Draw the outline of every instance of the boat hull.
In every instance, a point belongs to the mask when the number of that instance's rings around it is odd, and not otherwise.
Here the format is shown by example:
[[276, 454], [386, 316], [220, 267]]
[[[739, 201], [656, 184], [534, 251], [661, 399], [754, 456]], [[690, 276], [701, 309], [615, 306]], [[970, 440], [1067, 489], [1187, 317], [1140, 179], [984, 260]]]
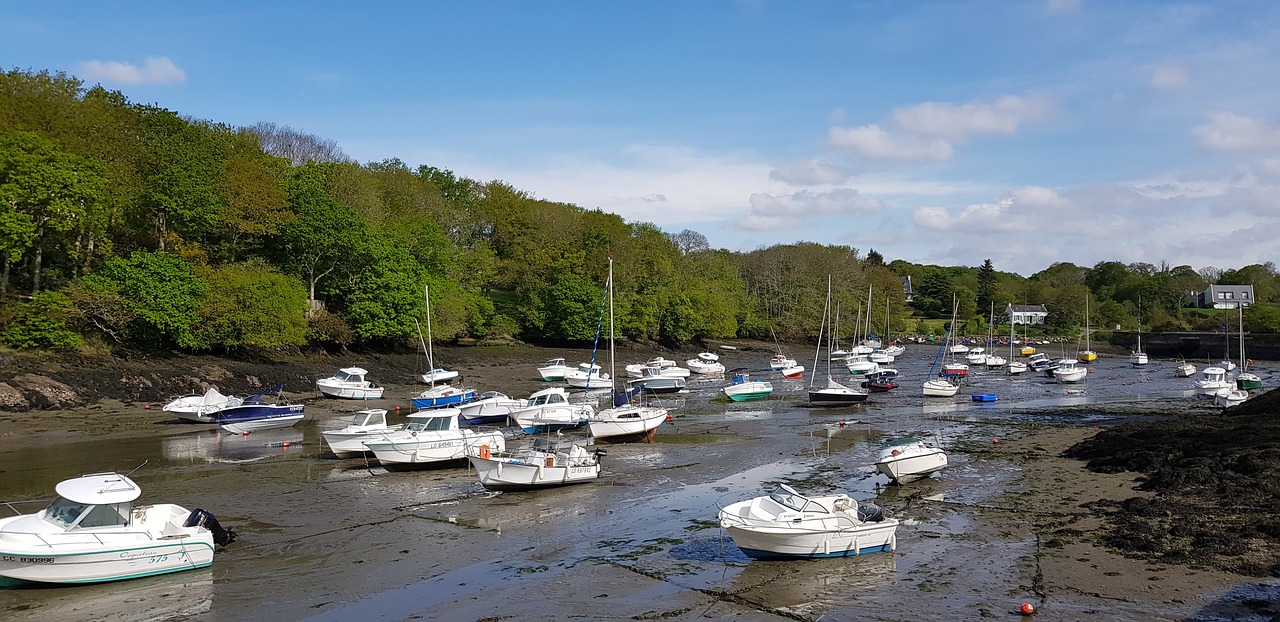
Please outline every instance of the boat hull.
[[934, 449], [926, 453], [905, 453], [899, 456], [887, 457], [878, 462], [876, 466], [879, 471], [898, 483], [908, 483], [925, 478], [947, 466], [947, 456], [941, 449]]
[[871, 523], [852, 528], [805, 532], [780, 527], [730, 526], [726, 529], [740, 550], [749, 557], [760, 559], [795, 559], [843, 557], [896, 550], [896, 520], [889, 519], [880, 523]]
[[[207, 567], [211, 565], [215, 553], [212, 534], [207, 529], [179, 527], [166, 534], [159, 524], [155, 530], [93, 530], [85, 533], [84, 537], [65, 542], [49, 540], [49, 536], [25, 536], [21, 533], [9, 532], [0, 537], [0, 586], [12, 586], [26, 583], [81, 584], [123, 580]], [[169, 516], [183, 517], [190, 513], [186, 509], [168, 504], [158, 504], [152, 507]], [[27, 517], [15, 516], [0, 521], [0, 531], [10, 524]]]
[[766, 399], [773, 391], [771, 383], [760, 381], [749, 381], [744, 383], [736, 384], [725, 387], [722, 391], [730, 400], [736, 402], [757, 401]]
[[418, 437], [408, 437], [388, 436], [380, 440], [367, 442], [365, 446], [385, 468], [392, 469], [422, 468], [465, 459], [471, 454], [479, 453], [481, 447], [488, 446], [490, 452], [499, 452], [505, 450], [505, 438], [501, 432], [467, 433], [461, 434], [439, 435], [424, 434]]
[[247, 433], [260, 430], [286, 428], [294, 425], [304, 418], [304, 406], [297, 404], [254, 404], [226, 409], [216, 414], [215, 421], [226, 431], [236, 433]]
[[503, 491], [523, 491], [556, 487], [588, 482], [600, 478], [601, 466], [597, 460], [593, 464], [578, 466], [558, 465], [556, 458], [546, 458], [551, 461], [550, 467], [545, 461], [539, 464], [516, 458], [495, 457], [485, 458], [474, 455], [468, 457], [478, 476], [482, 486], [488, 490]]
[[340, 399], [365, 400], [372, 400], [381, 399], [384, 392], [384, 387], [347, 387], [328, 385], [317, 383], [318, 390], [326, 397]]
[[630, 442], [649, 439], [655, 434], [657, 428], [666, 421], [668, 414], [667, 409], [641, 406], [631, 407], [626, 406], [602, 411], [592, 417], [588, 424], [592, 437], [599, 441], [614, 443]]
[[1262, 388], [1262, 381], [1260, 377], [1251, 373], [1245, 373], [1238, 376], [1236, 380], [1236, 385], [1238, 389], [1247, 391], [1252, 390], [1258, 390]]
[[931, 397], [953, 397], [958, 393], [959, 385], [944, 381], [930, 381], [923, 384], [922, 389], [923, 395]]
[[819, 406], [835, 406], [854, 405], [865, 401], [869, 398], [867, 393], [855, 391], [848, 389], [840, 390], [816, 389], [808, 392], [809, 401], [812, 405]]

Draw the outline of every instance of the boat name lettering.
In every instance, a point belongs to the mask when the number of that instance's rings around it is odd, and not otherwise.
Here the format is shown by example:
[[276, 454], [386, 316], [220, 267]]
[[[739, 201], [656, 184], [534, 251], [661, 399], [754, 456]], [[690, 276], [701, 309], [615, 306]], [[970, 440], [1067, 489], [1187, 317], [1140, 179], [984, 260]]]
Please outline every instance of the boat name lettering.
[[55, 558], [49, 557], [29, 557], [5, 555], [0, 558], [7, 562], [13, 562], [33, 564], [51, 564], [55, 562]]
[[159, 554], [154, 551], [145, 550], [143, 551], [125, 551], [120, 553], [120, 558], [125, 559], [143, 558], [150, 557], [154, 557]]

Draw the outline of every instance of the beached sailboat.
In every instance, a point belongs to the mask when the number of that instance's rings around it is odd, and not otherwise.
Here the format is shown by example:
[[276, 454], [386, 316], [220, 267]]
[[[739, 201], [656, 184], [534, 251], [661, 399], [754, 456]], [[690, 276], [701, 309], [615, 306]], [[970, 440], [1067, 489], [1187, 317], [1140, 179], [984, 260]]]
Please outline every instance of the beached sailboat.
[[[836, 381], [831, 374], [831, 347], [828, 343], [826, 362], [826, 378], [825, 385], [818, 387], [811, 377], [808, 393], [810, 404], [817, 406], [841, 406], [850, 405], [865, 401], [868, 396], [868, 391], [861, 389], [855, 389], [844, 385]], [[831, 314], [831, 278], [829, 274], [828, 290], [822, 324], [819, 331], [818, 344], [815, 354], [813, 366], [815, 376], [823, 346], [823, 342], [826, 337]]]
[[1097, 353], [1091, 350], [1090, 333], [1089, 302], [1090, 295], [1086, 291], [1085, 300], [1085, 342], [1086, 340], [1085, 349], [1077, 353], [1077, 359], [1084, 363], [1089, 363], [1095, 361], [1098, 357]]
[[413, 406], [418, 409], [427, 409], [449, 407], [468, 402], [475, 398], [477, 394], [476, 390], [451, 386], [448, 381], [458, 376], [456, 371], [452, 372], [434, 367], [433, 350], [431, 332], [431, 309], [429, 297], [429, 286], [424, 286], [424, 297], [426, 304], [427, 335], [424, 341], [421, 328], [416, 318], [414, 320], [423, 349], [427, 354], [429, 371], [421, 376], [423, 381], [432, 385], [410, 398]]
[[958, 393], [959, 387], [958, 381], [953, 381], [951, 376], [935, 376], [944, 351], [947, 351], [955, 322], [956, 314], [956, 304], [953, 296], [953, 314], [944, 339], [931, 366], [928, 379], [922, 386], [923, 395], [929, 397], [953, 397]]
[[1142, 328], [1141, 301], [1140, 295], [1138, 301], [1138, 315], [1137, 338], [1137, 348], [1129, 355], [1129, 362], [1134, 366], [1142, 366], [1148, 364], [1148, 356], [1142, 348], [1141, 339]]
[[1243, 306], [1238, 304], [1239, 320], [1239, 351], [1240, 371], [1236, 377], [1236, 385], [1238, 389], [1246, 391], [1254, 390], [1258, 390], [1262, 388], [1262, 381], [1260, 376], [1247, 370], [1252, 361], [1245, 356], [1244, 336], [1243, 325]]
[[[613, 407], [600, 410], [588, 416], [588, 426], [594, 439], [610, 442], [623, 442], [649, 439], [655, 434], [656, 430], [668, 417], [668, 410], [664, 408], [631, 403], [631, 392], [625, 390], [619, 393], [611, 378], [610, 389], [613, 401]], [[606, 286], [609, 302], [609, 349], [610, 377], [615, 377], [614, 319], [613, 296], [613, 258], [609, 257], [609, 274]], [[679, 381], [683, 384], [683, 378], [671, 378]]]
[[[424, 347], [427, 357], [428, 371], [421, 375], [423, 382], [433, 385], [449, 381], [458, 377], [459, 372], [435, 367], [434, 363], [431, 318], [431, 307], [429, 297], [429, 286], [424, 285], [424, 297], [426, 304], [427, 335]], [[419, 326], [419, 336], [421, 341], [421, 330]]]

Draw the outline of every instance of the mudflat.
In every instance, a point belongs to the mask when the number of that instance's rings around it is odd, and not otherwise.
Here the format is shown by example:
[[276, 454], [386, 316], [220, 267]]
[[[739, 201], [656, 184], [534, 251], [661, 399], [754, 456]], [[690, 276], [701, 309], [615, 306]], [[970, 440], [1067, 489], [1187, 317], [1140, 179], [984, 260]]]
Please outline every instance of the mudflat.
[[[1034, 398], [982, 407], [956, 400], [943, 407], [913, 396], [933, 351], [919, 350], [898, 363], [908, 377], [899, 391], [851, 409], [813, 409], [803, 402], [806, 382], [774, 378], [775, 396], [761, 403], [733, 404], [716, 397], [724, 379], [695, 379], [687, 392], [661, 400], [673, 414], [651, 442], [608, 446], [604, 477], [593, 483], [527, 493], [486, 493], [466, 466], [391, 473], [364, 459], [338, 460], [326, 452], [318, 432], [364, 406], [406, 414], [409, 395], [424, 386], [414, 378], [416, 356], [249, 362], [185, 356], [88, 365], [20, 363], [0, 374], [0, 381], [24, 396], [31, 410], [0, 412], [0, 497], [38, 507], [59, 480], [90, 471], [133, 470], [147, 500], [207, 508], [241, 537], [216, 557], [212, 569], [102, 585], [0, 591], [0, 609], [7, 619], [426, 619], [459, 620], [641, 619], [956, 620], [1011, 616], [1024, 601], [1037, 607], [1036, 620], [1266, 620], [1277, 613], [1275, 588], [1264, 580], [1191, 555], [1176, 563], [1107, 544], [1126, 501], [1158, 498], [1162, 492], [1140, 489], [1151, 477], [1136, 470], [1095, 471], [1063, 452], [1124, 424], [1211, 415], [1203, 403], [1161, 395], [1077, 403], [1078, 396], [1029, 378], [1018, 390]], [[745, 557], [714, 521], [719, 506], [766, 492], [780, 481], [816, 493], [839, 489], [879, 504], [901, 521], [896, 552], [802, 562], [760, 562]], [[216, 376], [220, 391], [237, 393], [287, 380], [288, 397], [307, 404], [308, 419], [296, 428], [234, 437], [205, 426], [175, 423], [157, 409], [169, 395], [188, 392]], [[436, 350], [468, 385], [521, 397], [544, 385], [533, 369], [548, 357], [565, 356], [571, 364], [589, 359], [590, 350], [511, 347]], [[871, 466], [881, 441], [910, 435], [938, 436], [951, 457], [951, 466], [928, 480], [892, 487]], [[346, 365], [361, 365], [388, 388], [386, 400], [355, 402], [321, 399], [307, 383]], [[34, 408], [28, 387], [53, 386], [61, 383], [83, 403], [55, 409]], [[748, 345], [722, 353], [727, 365], [761, 366], [771, 347]], [[1104, 381], [1126, 382], [1120, 369], [1103, 367], [1087, 395], [1109, 395]], [[630, 349], [620, 364], [659, 354], [681, 362], [697, 353]], [[986, 392], [1007, 379], [974, 380]]]

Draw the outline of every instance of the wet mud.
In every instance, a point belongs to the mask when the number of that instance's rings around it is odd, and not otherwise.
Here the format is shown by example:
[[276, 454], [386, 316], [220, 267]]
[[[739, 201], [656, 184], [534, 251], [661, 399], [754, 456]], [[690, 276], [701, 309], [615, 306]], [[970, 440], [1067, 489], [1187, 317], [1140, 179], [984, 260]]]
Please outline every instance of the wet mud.
[[[78, 371], [72, 366], [14, 371], [55, 380], [92, 397], [84, 406], [0, 413], [0, 471], [4, 499], [29, 512], [47, 502], [56, 481], [89, 471], [132, 470], [147, 499], [206, 508], [240, 535], [206, 570], [104, 585], [0, 591], [0, 614], [7, 620], [108, 619], [445, 620], [648, 619], [943, 620], [1009, 618], [1024, 601], [1039, 607], [1035, 620], [1269, 620], [1280, 590], [1249, 567], [1231, 567], [1184, 555], [1135, 553], [1123, 537], [1126, 514], [1167, 526], [1203, 509], [1169, 502], [1163, 524], [1145, 504], [1162, 503], [1179, 487], [1151, 488], [1152, 479], [1169, 476], [1150, 458], [1093, 464], [1125, 454], [1123, 441], [1105, 450], [1092, 446], [1135, 426], [1146, 431], [1127, 439], [1133, 448], [1172, 422], [1229, 416], [1188, 395], [1185, 378], [1175, 381], [1156, 368], [1136, 374], [1117, 359], [1100, 361], [1087, 384], [1070, 387], [1038, 379], [979, 375], [953, 400], [928, 401], [914, 394], [935, 352], [920, 345], [896, 364], [906, 375], [899, 390], [853, 408], [815, 409], [803, 403], [807, 382], [773, 378], [775, 395], [760, 403], [732, 404], [717, 396], [723, 380], [697, 380], [687, 392], [663, 399], [674, 414], [651, 443], [611, 445], [600, 481], [528, 493], [488, 493], [468, 467], [390, 472], [363, 458], [340, 460], [325, 452], [319, 432], [360, 407], [386, 407], [401, 422], [415, 385], [413, 356], [382, 368], [379, 360], [332, 360], [283, 363], [276, 377], [267, 363], [169, 360]], [[719, 507], [765, 492], [781, 481], [817, 494], [838, 489], [876, 503], [901, 520], [896, 553], [800, 562], [762, 562], [746, 558], [714, 520]], [[153, 379], [198, 377], [213, 367], [227, 371], [226, 392], [243, 394], [255, 378], [262, 383], [297, 377], [289, 396], [306, 402], [308, 419], [295, 428], [234, 436], [208, 426], [177, 424], [149, 406], [189, 389]], [[534, 366], [552, 355], [585, 361], [590, 352], [513, 347], [455, 359], [468, 385], [523, 396], [545, 384], [535, 377]], [[948, 450], [951, 465], [933, 478], [893, 487], [872, 468], [880, 442], [905, 435], [937, 437]], [[363, 403], [320, 399], [303, 382], [355, 363], [388, 386], [387, 399]], [[112, 392], [110, 377], [153, 378], [147, 393]], [[722, 351], [728, 363], [761, 368], [769, 351]], [[681, 361], [693, 354], [629, 351], [618, 365], [660, 354]], [[1000, 393], [996, 403], [967, 403], [968, 392]], [[80, 373], [98, 376], [93, 392], [76, 385]], [[1211, 471], [1201, 479], [1175, 480], [1210, 487]], [[1206, 431], [1197, 427], [1183, 433], [1199, 440]]]

